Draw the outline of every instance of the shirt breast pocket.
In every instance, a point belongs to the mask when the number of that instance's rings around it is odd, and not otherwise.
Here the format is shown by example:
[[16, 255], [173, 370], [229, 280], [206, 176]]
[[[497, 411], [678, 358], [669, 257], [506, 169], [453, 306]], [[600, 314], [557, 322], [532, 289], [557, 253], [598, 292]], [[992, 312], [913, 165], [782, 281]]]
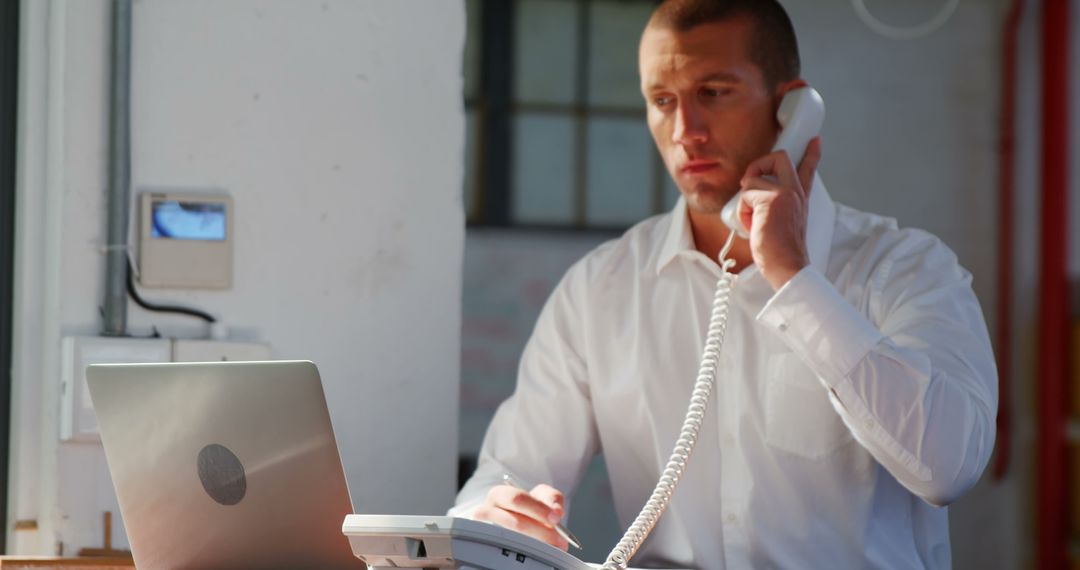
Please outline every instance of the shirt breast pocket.
[[766, 439], [769, 445], [795, 455], [808, 459], [821, 459], [826, 458], [853, 441], [853, 436], [829, 401], [827, 390], [810, 369], [792, 352], [770, 356], [766, 362], [765, 393], [764, 402]]

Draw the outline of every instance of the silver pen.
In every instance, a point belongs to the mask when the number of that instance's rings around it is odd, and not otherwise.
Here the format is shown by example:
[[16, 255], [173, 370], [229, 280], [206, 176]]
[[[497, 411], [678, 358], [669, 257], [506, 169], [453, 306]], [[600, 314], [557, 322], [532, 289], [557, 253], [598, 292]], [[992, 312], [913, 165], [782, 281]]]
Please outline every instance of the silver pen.
[[[565, 526], [560, 523], [556, 523], [554, 527], [557, 533], [565, 539], [572, 546], [580, 550], [582, 546], [578, 540]], [[504, 473], [503, 478], [504, 483], [513, 487], [524, 490], [509, 473]]]

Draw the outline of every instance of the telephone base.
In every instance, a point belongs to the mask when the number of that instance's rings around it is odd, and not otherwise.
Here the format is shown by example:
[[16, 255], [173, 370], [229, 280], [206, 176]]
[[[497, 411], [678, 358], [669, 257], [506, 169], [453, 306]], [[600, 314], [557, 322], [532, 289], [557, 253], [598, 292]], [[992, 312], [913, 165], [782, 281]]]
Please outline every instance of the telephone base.
[[590, 570], [594, 568], [565, 552], [530, 537], [496, 525], [461, 518], [394, 515], [347, 515], [341, 530], [348, 538], [354, 554], [374, 570], [405, 568], [469, 570]]

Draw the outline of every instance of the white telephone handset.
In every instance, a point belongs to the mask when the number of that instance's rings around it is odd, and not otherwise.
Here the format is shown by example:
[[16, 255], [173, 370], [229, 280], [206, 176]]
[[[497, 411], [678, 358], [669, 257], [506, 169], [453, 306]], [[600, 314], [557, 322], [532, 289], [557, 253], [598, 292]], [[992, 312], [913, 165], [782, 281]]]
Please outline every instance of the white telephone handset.
[[[777, 112], [777, 118], [782, 128], [772, 151], [785, 150], [797, 170], [807, 145], [819, 133], [824, 121], [825, 110], [823, 101], [819, 93], [810, 86], [795, 89], [786, 93]], [[749, 236], [749, 230], [743, 226], [738, 214], [741, 197], [740, 192], [722, 208], [721, 217], [725, 224], [746, 240]]]

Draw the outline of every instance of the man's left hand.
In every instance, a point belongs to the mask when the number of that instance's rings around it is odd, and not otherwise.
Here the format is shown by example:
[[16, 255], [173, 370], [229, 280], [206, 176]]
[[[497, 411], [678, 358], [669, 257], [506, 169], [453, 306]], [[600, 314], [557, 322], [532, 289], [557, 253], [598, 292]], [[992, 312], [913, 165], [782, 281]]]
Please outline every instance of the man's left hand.
[[804, 157], [796, 171], [787, 153], [783, 151], [773, 152], [751, 163], [741, 181], [743, 191], [739, 207], [739, 216], [744, 226], [750, 228], [750, 248], [754, 263], [774, 290], [778, 290], [810, 262], [806, 243], [806, 234], [808, 215], [808, 199], [816, 169], [821, 157], [820, 137], [815, 137], [808, 145]]

